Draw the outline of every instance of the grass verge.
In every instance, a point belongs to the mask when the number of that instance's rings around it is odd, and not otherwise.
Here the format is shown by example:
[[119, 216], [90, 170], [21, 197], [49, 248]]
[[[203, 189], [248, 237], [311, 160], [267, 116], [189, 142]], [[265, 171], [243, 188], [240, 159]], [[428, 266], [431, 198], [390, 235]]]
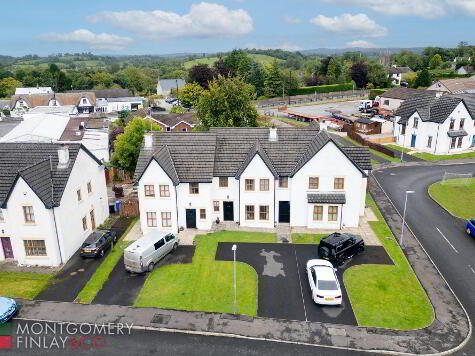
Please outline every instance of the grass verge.
[[463, 184], [466, 179], [455, 179], [451, 180], [451, 184], [442, 184], [442, 182], [435, 183], [430, 186], [428, 190], [429, 194], [436, 202], [447, 210], [453, 215], [463, 219], [473, 219], [475, 215], [473, 205], [466, 203], [475, 201], [475, 178], [471, 178], [468, 185]]
[[366, 203], [370, 206], [377, 217], [379, 221], [369, 222], [371, 227], [378, 237], [381, 243], [394, 262], [393, 266], [373, 265], [363, 265], [351, 267], [344, 273], [344, 281], [359, 325], [404, 330], [423, 328], [431, 324], [434, 319], [434, 313], [430, 301], [405, 256], [396, 241], [372, 197], [368, 193]]
[[461, 154], [447, 155], [434, 155], [429, 153], [423, 152], [418, 152], [420, 153], [415, 153], [414, 156], [422, 159], [428, 161], [452, 160], [457, 159], [464, 159], [475, 158], [475, 152], [470, 152]]
[[105, 283], [108, 279], [110, 274], [122, 256], [125, 248], [129, 245], [130, 241], [123, 241], [123, 238], [127, 235], [138, 220], [138, 218], [134, 218], [131, 222], [128, 228], [120, 238], [114, 247], [95, 272], [76, 298], [77, 303], [90, 304], [94, 299]]
[[[218, 242], [249, 242], [276, 243], [276, 234], [264, 233], [226, 231], [217, 233], [195, 236], [197, 245], [192, 264], [168, 265], [155, 269], [148, 277], [135, 303], [135, 307], [151, 307], [214, 312], [231, 313], [234, 297], [232, 283], [233, 262], [216, 261], [215, 258]], [[237, 313], [245, 315], [255, 316], [257, 312], [257, 273], [251, 266], [238, 262], [236, 266], [237, 282]]]
[[328, 235], [324, 234], [309, 234], [297, 233], [293, 233], [292, 236], [292, 243], [299, 244], [319, 244], [321, 239], [322, 238]]
[[15, 298], [32, 299], [42, 291], [48, 284], [53, 276], [53, 274], [24, 273], [22, 272], [0, 272], [0, 296]]

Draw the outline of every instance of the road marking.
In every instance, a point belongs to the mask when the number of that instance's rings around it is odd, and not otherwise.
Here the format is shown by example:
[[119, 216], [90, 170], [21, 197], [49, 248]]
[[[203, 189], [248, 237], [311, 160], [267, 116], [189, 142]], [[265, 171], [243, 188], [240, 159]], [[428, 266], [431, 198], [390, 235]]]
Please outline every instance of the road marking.
[[459, 253], [456, 248], [452, 245], [442, 232], [440, 230], [437, 226], [436, 228], [438, 231], [446, 241], [452, 248], [457, 254]]
[[470, 265], [468, 265], [468, 266], [472, 272], [473, 273], [475, 274], [475, 269]]
[[294, 246], [294, 251], [297, 267], [298, 276], [299, 280], [300, 287], [302, 300], [304, 309], [305, 321], [308, 321], [306, 311], [305, 302], [303, 294], [303, 290], [301, 282], [300, 271], [299, 265], [296, 253], [296, 250]]

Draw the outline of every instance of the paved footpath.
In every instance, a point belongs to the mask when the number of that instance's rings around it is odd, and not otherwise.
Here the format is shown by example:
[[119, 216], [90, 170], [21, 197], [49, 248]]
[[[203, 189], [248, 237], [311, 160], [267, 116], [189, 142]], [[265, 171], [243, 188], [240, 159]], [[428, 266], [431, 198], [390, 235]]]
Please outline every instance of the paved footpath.
[[[148, 308], [139, 308], [111, 305], [85, 305], [63, 302], [31, 301], [24, 300], [20, 301], [22, 308], [17, 318], [80, 323], [133, 323], [135, 328], [141, 329], [160, 330], [238, 337], [332, 347], [349, 350], [371, 351], [380, 354], [447, 354], [456, 350], [465, 345], [471, 334], [471, 327], [466, 314], [456, 298], [416, 239], [411, 236], [406, 239], [406, 255], [429, 297], [433, 305], [435, 313], [435, 320], [428, 328], [409, 331], [401, 331], [384, 329], [276, 319], [201, 312], [193, 312]], [[386, 221], [396, 236], [400, 235], [401, 218], [377, 184], [370, 178], [369, 189], [377, 204], [384, 213]]]

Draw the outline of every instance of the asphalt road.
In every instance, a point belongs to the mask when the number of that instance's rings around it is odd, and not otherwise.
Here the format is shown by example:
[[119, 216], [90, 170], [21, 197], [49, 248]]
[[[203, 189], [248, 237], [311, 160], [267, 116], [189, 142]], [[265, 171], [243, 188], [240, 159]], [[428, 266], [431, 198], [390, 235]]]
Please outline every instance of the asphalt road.
[[[367, 246], [364, 252], [354, 257], [338, 269], [337, 275], [342, 291], [342, 306], [325, 306], [317, 305], [313, 302], [306, 272], [306, 262], [317, 257], [318, 245], [294, 244], [271, 244], [249, 243], [237, 243], [237, 260], [248, 264], [254, 268], [258, 275], [258, 316], [272, 318], [330, 323], [345, 325], [357, 325], [356, 319], [351, 307], [346, 289], [343, 282], [343, 275], [346, 269], [358, 264], [392, 264], [391, 260], [383, 248], [378, 246]], [[216, 255], [217, 260], [233, 261], [233, 254], [231, 248], [234, 243], [219, 243]]]
[[[355, 352], [343, 350], [309, 346], [223, 337], [194, 335], [153, 331], [133, 330], [130, 335], [125, 331], [125, 335], [117, 335], [116, 331], [112, 331], [113, 335], [106, 335], [98, 344], [104, 343], [106, 347], [85, 349], [91, 341], [90, 334], [85, 343], [85, 347], [78, 347], [78, 342], [75, 348], [71, 348], [71, 337], [68, 333], [56, 334], [42, 332], [34, 336], [35, 340], [40, 340], [42, 346], [46, 345], [47, 348], [25, 348], [23, 343], [18, 349], [16, 344], [18, 325], [24, 330], [26, 325], [31, 328], [35, 321], [14, 321], [10, 324], [12, 331], [6, 335], [13, 335], [13, 349], [1, 349], [0, 354], [5, 355], [33, 355], [37, 356], [66, 355], [98, 355], [103, 356], [131, 355], [135, 356], [140, 355], [205, 355], [209, 356], [228, 355], [248, 355], [271, 356], [296, 354], [303, 356], [370, 356], [375, 354], [360, 352]], [[49, 348], [55, 336], [58, 340], [60, 335], [68, 338], [65, 343], [65, 348]], [[37, 325], [34, 329], [36, 333], [42, 327]], [[78, 340], [79, 334], [74, 334]]]
[[[37, 295], [35, 299], [40, 300], [56, 301], [73, 302], [79, 293], [84, 287], [103, 261], [108, 256], [110, 249], [107, 250], [105, 256], [102, 258], [89, 258], [85, 259], [81, 258], [79, 249], [77, 251], [54, 278], [50, 285], [47, 288]], [[130, 219], [121, 218], [110, 228], [115, 231], [119, 238], [126, 230], [131, 221]]]
[[[470, 237], [465, 233], [463, 221], [453, 217], [430, 198], [427, 192], [428, 186], [442, 179], [445, 172], [460, 173], [472, 173], [475, 177], [475, 164], [466, 164], [464, 165], [454, 165], [427, 167], [401, 167], [384, 170], [380, 172], [374, 172], [374, 175], [402, 216], [404, 207], [405, 191], [414, 189], [415, 193], [409, 196], [406, 215], [406, 223], [424, 247], [467, 311], [473, 323], [475, 314], [475, 239]], [[466, 347], [454, 355], [475, 355], [475, 341], [473, 337], [466, 346]], [[475, 204], [467, 200], [466, 204]]]

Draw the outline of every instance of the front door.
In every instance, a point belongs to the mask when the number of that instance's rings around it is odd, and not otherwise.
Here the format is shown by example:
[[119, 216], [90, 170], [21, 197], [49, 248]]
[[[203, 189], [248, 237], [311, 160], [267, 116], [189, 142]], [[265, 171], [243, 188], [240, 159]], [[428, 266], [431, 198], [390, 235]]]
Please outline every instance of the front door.
[[475, 134], [472, 138], [472, 142], [471, 146], [474, 147], [475, 147]]
[[191, 229], [192, 228], [196, 228], [196, 209], [186, 209], [186, 224], [187, 228]]
[[227, 201], [223, 202], [223, 217], [224, 221], [234, 221], [234, 215], [233, 206], [233, 202], [225, 202]]
[[414, 148], [416, 144], [416, 137], [417, 137], [416, 135], [412, 135], [411, 142], [411, 147], [412, 147]]
[[279, 201], [279, 223], [290, 223], [290, 202], [288, 201]]
[[9, 258], [13, 259], [14, 258], [13, 251], [10, 239], [9, 237], [1, 237], [1, 243], [3, 250], [5, 259], [9, 259]]

